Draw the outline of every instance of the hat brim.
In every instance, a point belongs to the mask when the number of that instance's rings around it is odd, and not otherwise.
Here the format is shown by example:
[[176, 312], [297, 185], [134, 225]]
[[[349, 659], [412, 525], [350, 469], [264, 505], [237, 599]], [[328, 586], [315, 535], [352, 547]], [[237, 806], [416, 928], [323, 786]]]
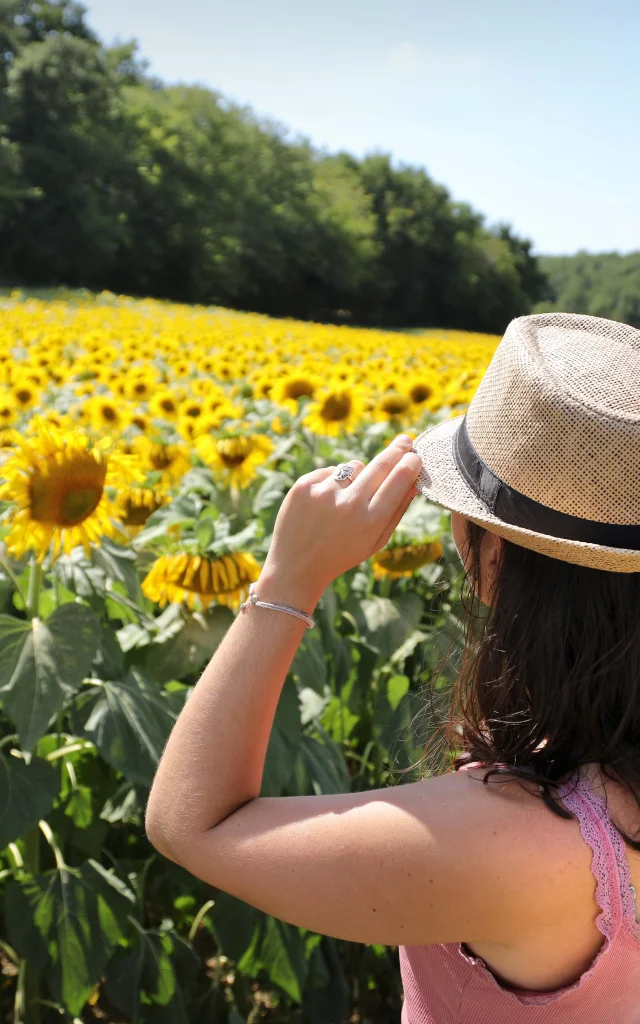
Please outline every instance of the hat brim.
[[508, 524], [495, 516], [471, 490], [458, 470], [453, 451], [453, 438], [465, 416], [458, 416], [428, 429], [419, 435], [414, 442], [413, 449], [422, 459], [423, 469], [416, 483], [421, 493], [432, 502], [466, 517], [505, 539], [548, 556], [592, 568], [621, 572], [640, 572], [640, 551], [616, 548], [557, 538]]

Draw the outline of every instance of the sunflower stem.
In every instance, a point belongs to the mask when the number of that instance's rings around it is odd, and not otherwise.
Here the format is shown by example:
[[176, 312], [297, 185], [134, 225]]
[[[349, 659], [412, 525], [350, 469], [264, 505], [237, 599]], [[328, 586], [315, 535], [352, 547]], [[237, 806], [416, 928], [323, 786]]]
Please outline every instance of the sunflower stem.
[[4, 559], [0, 555], [0, 568], [4, 571], [11, 581], [16, 589], [26, 607], [27, 603], [27, 599], [21, 586], [16, 576]]
[[[38, 974], [32, 963], [26, 959], [21, 962], [16, 996], [15, 1017], [17, 1024], [40, 1024], [41, 1018], [39, 1001], [40, 993], [40, 982]], [[38, 875], [40, 870], [40, 839], [39, 828], [36, 826], [27, 832], [24, 842], [24, 867], [27, 872], [34, 876]]]
[[32, 556], [30, 564], [30, 573], [28, 594], [26, 604], [27, 615], [31, 619], [37, 617], [39, 606], [39, 598], [43, 575], [42, 565]]
[[380, 596], [384, 597], [388, 597], [390, 596], [392, 580], [390, 576], [385, 576], [380, 582]]

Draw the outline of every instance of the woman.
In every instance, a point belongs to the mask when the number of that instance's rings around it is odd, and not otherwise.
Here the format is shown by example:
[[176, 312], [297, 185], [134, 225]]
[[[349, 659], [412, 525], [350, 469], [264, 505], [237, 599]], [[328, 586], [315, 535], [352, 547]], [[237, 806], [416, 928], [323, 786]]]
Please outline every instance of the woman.
[[[464, 417], [453, 418], [411, 440], [400, 435], [366, 467], [361, 462], [315, 470], [296, 481], [279, 512], [271, 548], [251, 601], [226, 635], [172, 731], [151, 792], [147, 814], [148, 836], [160, 851], [202, 879], [287, 922], [361, 943], [398, 944], [404, 989], [403, 1024], [638, 1024], [640, 1020], [640, 933], [633, 886], [640, 886], [640, 397], [640, 330], [592, 317], [544, 313], [511, 322]], [[452, 511], [452, 533], [482, 615], [472, 616], [450, 722], [460, 750], [453, 772], [386, 790], [331, 796], [259, 798], [265, 752], [281, 687], [309, 618], [330, 581], [384, 546], [417, 491]]]

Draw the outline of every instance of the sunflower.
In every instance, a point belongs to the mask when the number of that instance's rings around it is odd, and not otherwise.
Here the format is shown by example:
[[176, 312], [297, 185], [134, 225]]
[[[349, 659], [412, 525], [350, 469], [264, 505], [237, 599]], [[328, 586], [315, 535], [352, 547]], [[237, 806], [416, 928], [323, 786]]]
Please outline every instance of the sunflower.
[[178, 444], [165, 444], [152, 441], [144, 435], [139, 435], [131, 442], [131, 448], [139, 457], [149, 472], [162, 472], [162, 485], [171, 487], [178, 484], [182, 478], [191, 467], [191, 462], [188, 449], [184, 445]]
[[37, 389], [42, 390], [47, 386], [48, 380], [48, 374], [37, 366], [30, 366], [22, 365], [20, 372], [20, 382], [28, 382], [34, 385]]
[[269, 394], [269, 398], [278, 404], [286, 406], [295, 415], [301, 398], [313, 398], [318, 386], [318, 381], [308, 373], [301, 372], [297, 373], [293, 372], [277, 381]]
[[175, 395], [172, 391], [167, 389], [155, 393], [149, 402], [149, 412], [154, 417], [171, 421], [175, 420], [178, 414], [178, 408], [179, 402]]
[[218, 360], [215, 355], [207, 355], [197, 361], [197, 370], [207, 377], [215, 374]]
[[169, 497], [161, 492], [142, 486], [140, 487], [120, 487], [115, 502], [116, 516], [125, 528], [127, 535], [131, 538], [137, 534], [144, 526], [148, 517], [169, 501]]
[[189, 383], [191, 395], [199, 398], [203, 398], [207, 395], [214, 391], [218, 391], [219, 387], [209, 376], [193, 378]]
[[13, 395], [10, 392], [6, 391], [0, 394], [0, 428], [7, 428], [14, 424], [18, 416], [18, 408], [17, 403]]
[[203, 410], [202, 403], [198, 400], [194, 398], [190, 398], [180, 403], [178, 411], [180, 419], [187, 417], [192, 419], [196, 419], [202, 415]]
[[125, 393], [128, 398], [136, 402], [143, 402], [147, 401], [153, 389], [154, 383], [153, 377], [145, 376], [135, 376], [126, 382], [125, 387]]
[[176, 425], [176, 430], [178, 434], [183, 441], [188, 442], [191, 447], [196, 437], [201, 430], [203, 417], [193, 419], [186, 417], [180, 417]]
[[443, 549], [440, 541], [433, 541], [387, 547], [374, 555], [372, 560], [375, 579], [387, 577], [395, 578], [410, 577], [420, 568], [441, 558], [443, 553]]
[[26, 432], [30, 435], [35, 435], [41, 430], [52, 426], [60, 431], [73, 430], [74, 426], [73, 418], [67, 413], [63, 414], [52, 408], [47, 408], [43, 411], [33, 416], [29, 421], [26, 427]]
[[209, 435], [204, 435], [197, 438], [195, 443], [196, 451], [204, 463], [213, 470], [215, 476], [221, 483], [246, 488], [256, 476], [257, 467], [266, 461], [274, 449], [273, 442], [263, 434], [241, 434], [236, 436], [216, 438]]
[[406, 386], [406, 391], [411, 401], [414, 405], [421, 406], [428, 402], [433, 398], [435, 390], [435, 384], [433, 380], [426, 376], [416, 375], [409, 380]]
[[271, 393], [275, 385], [272, 375], [261, 370], [252, 377], [251, 382], [253, 389], [253, 393], [256, 399], [267, 398], [271, 398]]
[[173, 376], [178, 379], [189, 377], [192, 371], [192, 367], [190, 361], [184, 359], [174, 362], [172, 366]]
[[87, 411], [89, 421], [94, 430], [100, 433], [105, 431], [114, 432], [119, 432], [126, 424], [125, 414], [114, 399], [107, 396], [95, 396], [87, 401], [83, 407], [83, 412]]
[[154, 564], [142, 584], [142, 590], [146, 597], [163, 607], [168, 603], [185, 603], [193, 610], [199, 602], [204, 608], [215, 602], [236, 609], [247, 596], [249, 585], [259, 579], [260, 567], [254, 556], [247, 552], [233, 552], [215, 559], [209, 559], [199, 555], [183, 553], [161, 556]]
[[12, 388], [12, 394], [16, 404], [19, 409], [24, 411], [37, 405], [40, 397], [40, 389], [26, 379], [22, 379], [15, 382]]
[[400, 420], [405, 420], [411, 411], [411, 401], [408, 395], [396, 390], [394, 391], [389, 391], [381, 396], [377, 404], [376, 409], [377, 418], [390, 421], [395, 419]]
[[105, 384], [115, 398], [128, 400], [128, 385], [127, 378], [118, 371], [110, 371], [100, 375], [100, 379], [101, 383]]
[[[189, 437], [192, 441], [197, 436], [219, 430], [225, 420], [241, 420], [242, 410], [239, 406], [234, 406], [230, 401], [226, 400], [220, 405], [208, 407], [206, 402], [203, 406], [203, 415], [195, 420], [190, 421], [193, 426], [193, 430], [189, 432]], [[180, 423], [183, 429], [187, 421], [182, 419]]]
[[216, 368], [215, 373], [219, 380], [228, 381], [232, 380], [237, 376], [242, 375], [237, 372], [237, 368], [233, 363], [225, 361], [218, 361]]
[[11, 428], [0, 428], [0, 451], [16, 448], [20, 444], [22, 436], [18, 431]]
[[233, 404], [230, 400], [228, 394], [221, 388], [214, 385], [214, 389], [209, 391], [204, 398], [202, 405], [204, 415], [218, 414], [220, 410], [226, 407], [233, 409]]
[[48, 371], [48, 376], [51, 383], [55, 385], [60, 385], [66, 382], [70, 377], [71, 373], [69, 365], [70, 364], [60, 361], [51, 366]]
[[150, 430], [151, 422], [148, 416], [144, 412], [136, 411], [129, 414], [128, 419], [128, 424], [134, 427], [142, 433], [145, 434]]
[[21, 441], [19, 447], [2, 467], [3, 484], [0, 488], [0, 498], [14, 503], [8, 521], [11, 528], [7, 541], [7, 551], [19, 558], [29, 550], [34, 550], [41, 562], [52, 544], [52, 557], [56, 558], [62, 549], [67, 554], [76, 546], [83, 545], [88, 553], [90, 543], [98, 543], [103, 536], [116, 536], [115, 511], [106, 489], [120, 486], [130, 480], [141, 479], [136, 461], [119, 452], [111, 451], [104, 442], [92, 447], [86, 433], [61, 431], [53, 426], [42, 427], [37, 436]]
[[336, 437], [340, 435], [341, 431], [350, 432], [356, 428], [365, 411], [365, 393], [360, 386], [335, 382], [320, 392], [316, 400], [311, 403], [304, 419], [304, 424], [315, 433]]

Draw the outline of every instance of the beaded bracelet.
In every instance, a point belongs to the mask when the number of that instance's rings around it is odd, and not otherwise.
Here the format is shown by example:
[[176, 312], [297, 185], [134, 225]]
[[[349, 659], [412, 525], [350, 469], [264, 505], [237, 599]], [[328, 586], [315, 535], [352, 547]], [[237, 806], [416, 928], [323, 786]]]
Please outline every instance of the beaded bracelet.
[[292, 615], [304, 621], [307, 628], [313, 628], [315, 624], [314, 619], [306, 613], [290, 606], [260, 601], [255, 591], [255, 583], [251, 583], [249, 590], [249, 596], [247, 601], [240, 605], [240, 610], [244, 610], [251, 606], [260, 607], [284, 612]]

